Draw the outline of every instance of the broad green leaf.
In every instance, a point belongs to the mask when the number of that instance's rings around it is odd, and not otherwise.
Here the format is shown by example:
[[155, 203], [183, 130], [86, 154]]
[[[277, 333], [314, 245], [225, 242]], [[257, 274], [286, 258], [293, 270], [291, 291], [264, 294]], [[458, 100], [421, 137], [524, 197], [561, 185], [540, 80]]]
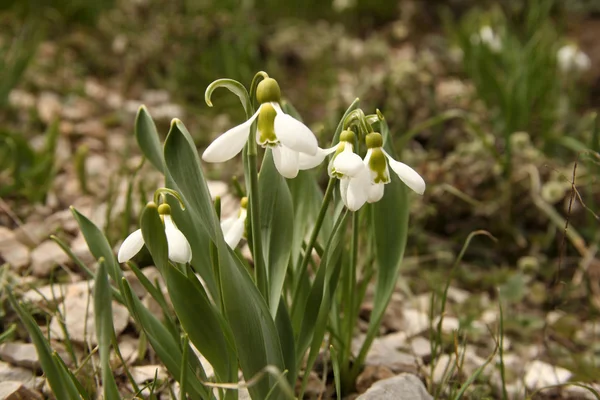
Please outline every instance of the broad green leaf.
[[110, 363], [110, 346], [112, 337], [114, 333], [112, 309], [112, 297], [104, 260], [101, 258], [96, 275], [94, 289], [94, 309], [95, 325], [99, 351], [101, 368], [103, 390], [104, 390], [104, 400], [116, 400], [120, 399], [119, 393], [112, 371]]
[[[408, 188], [400, 180], [395, 173], [391, 173], [391, 183], [387, 184], [383, 198], [378, 202], [371, 205], [371, 231], [374, 238], [377, 268], [377, 276], [372, 313], [366, 339], [359, 355], [359, 361], [361, 362], [379, 329], [379, 325], [395, 287], [398, 276], [407, 238], [409, 213]], [[391, 156], [395, 157], [389, 136], [389, 129], [385, 120], [380, 122], [381, 133], [384, 139], [384, 147]]]
[[[313, 315], [314, 323], [311, 334], [308, 338], [310, 341], [310, 349], [308, 357], [306, 361], [306, 370], [312, 370], [314, 364], [320, 351], [324, 336], [327, 329], [327, 322], [329, 317], [334, 295], [339, 281], [342, 266], [341, 253], [344, 246], [345, 224], [348, 212], [346, 210], [338, 219], [332, 235], [326, 247], [325, 251], [324, 258], [317, 274], [322, 270], [326, 271], [323, 285], [322, 286], [320, 303], [317, 310], [309, 310]], [[301, 392], [303, 393], [308, 382], [309, 374], [305, 374], [303, 378]]]
[[[128, 282], [124, 278], [122, 281], [123, 295], [131, 314], [136, 322], [140, 326], [157, 355], [172, 376], [180, 378], [181, 374], [181, 369], [183, 353], [178, 337], [174, 337], [169, 331], [141, 302], [133, 292]], [[210, 390], [202, 384], [195, 375], [191, 367], [188, 372], [188, 385], [189, 395], [194, 399], [207, 399], [212, 398]]]
[[79, 400], [79, 393], [73, 382], [65, 377], [53, 357], [53, 353], [47, 340], [32, 316], [17, 302], [11, 290], [7, 291], [8, 298], [14, 310], [16, 311], [28, 332], [35, 347], [43, 371], [53, 392], [57, 399], [66, 399]]
[[[345, 224], [347, 213], [346, 211], [338, 217], [334, 231], [329, 240], [325, 249], [325, 253], [320, 264], [313, 282], [305, 305], [302, 309], [304, 310], [300, 331], [296, 344], [296, 360], [299, 362], [303, 360], [303, 356], [305, 352], [318, 336], [315, 332], [320, 332], [322, 328], [326, 327], [333, 294], [334, 294], [339, 275], [339, 259], [343, 245], [343, 237], [345, 233]], [[324, 321], [321, 328], [319, 326], [319, 320]], [[335, 275], [336, 279], [332, 279]]]
[[[173, 306], [180, 321], [190, 340], [212, 365], [219, 380], [228, 383], [237, 377], [237, 365], [223, 333], [223, 329], [216, 315], [218, 312], [210, 302], [207, 295], [201, 286], [196, 286], [181, 272], [174, 266], [168, 264], [168, 248], [163, 224], [158, 213], [156, 205], [148, 205], [142, 213], [141, 223], [144, 240], [157, 266], [165, 278]], [[202, 321], [201, 325], [198, 321]]]
[[265, 265], [267, 265], [269, 289], [269, 302], [272, 317], [276, 317], [290, 256], [291, 246], [293, 238], [293, 229], [294, 217], [291, 194], [285, 178], [281, 176], [275, 167], [271, 150], [267, 150], [263, 160], [258, 182], [258, 190], [261, 196], [260, 201], [260, 228]]
[[275, 320], [275, 322], [279, 336], [284, 360], [287, 371], [287, 377], [290, 384], [294, 384], [297, 371], [296, 366], [294, 333], [292, 327], [290, 318], [284, 298], [281, 297]]
[[135, 122], [135, 136], [138, 144], [144, 155], [156, 169], [163, 173], [164, 163], [162, 151], [162, 148], [156, 126], [147, 109], [143, 104], [138, 111]]
[[111, 247], [105, 236], [95, 224], [82, 214], [77, 211], [74, 207], [71, 207], [72, 213], [77, 221], [83, 235], [90, 251], [97, 260], [104, 258], [107, 268], [108, 273], [114, 281], [114, 282], [118, 284], [122, 278], [123, 274]]
[[296, 269], [301, 262], [302, 246], [303, 241], [307, 240], [317, 218], [321, 204], [323, 200], [323, 194], [318, 184], [315, 174], [311, 171], [300, 171], [298, 175], [295, 179], [289, 181], [288, 185], [291, 193], [294, 213], [293, 232], [293, 238], [291, 242], [291, 256], [292, 264]]
[[[164, 154], [168, 172], [177, 186], [188, 208], [188, 218], [195, 224], [200, 224], [206, 227], [206, 231], [216, 247], [219, 265], [221, 269], [221, 283], [225, 316], [231, 327], [238, 353], [238, 359], [245, 379], [249, 380], [268, 365], [274, 366], [280, 370], [284, 371], [284, 363], [278, 333], [266, 303], [258, 291], [244, 265], [225, 243], [210, 197], [203, 174], [200, 168], [200, 161], [192, 139], [181, 122], [175, 119], [165, 143]], [[264, 399], [278, 380], [273, 377], [267, 377], [248, 389], [253, 399]]]

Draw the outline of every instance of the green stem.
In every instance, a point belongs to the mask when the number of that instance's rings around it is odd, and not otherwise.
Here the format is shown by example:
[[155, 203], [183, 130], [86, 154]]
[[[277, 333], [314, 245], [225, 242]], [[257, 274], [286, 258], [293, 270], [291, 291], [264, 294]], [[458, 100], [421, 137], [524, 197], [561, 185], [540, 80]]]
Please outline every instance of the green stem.
[[250, 175], [250, 186], [248, 191], [249, 197], [249, 207], [251, 219], [252, 243], [252, 249], [254, 264], [255, 282], [268, 305], [268, 284], [266, 270], [263, 259], [262, 244], [260, 229], [260, 209], [258, 189], [257, 152], [257, 145], [255, 139], [254, 129], [251, 129], [250, 136], [248, 142], [248, 167]]
[[298, 297], [300, 293], [300, 286], [307, 272], [307, 268], [311, 257], [312, 251], [316, 242], [330, 203], [333, 196], [333, 190], [334, 192], [336, 178], [331, 177], [328, 184], [320, 210], [308, 243], [307, 244], [300, 268], [298, 278], [295, 285], [292, 306], [292, 315], [295, 315], [294, 311], [298, 305]]
[[354, 315], [354, 311], [357, 299], [356, 277], [357, 269], [358, 245], [359, 223], [359, 212], [354, 212], [353, 219], [351, 246], [350, 268], [347, 271], [349, 272], [347, 293], [350, 295], [346, 299], [346, 304], [347, 306], [344, 312], [345, 314], [344, 318], [346, 323], [345, 330], [346, 337], [345, 346], [342, 357], [342, 364], [345, 370], [349, 365], [351, 354], [351, 346], [355, 324], [358, 316]]

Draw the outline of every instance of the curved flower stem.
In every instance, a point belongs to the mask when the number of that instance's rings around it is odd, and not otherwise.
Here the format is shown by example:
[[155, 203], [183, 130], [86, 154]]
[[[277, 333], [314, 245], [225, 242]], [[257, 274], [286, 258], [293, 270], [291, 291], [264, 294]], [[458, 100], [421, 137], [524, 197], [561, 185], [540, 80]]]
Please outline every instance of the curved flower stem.
[[154, 193], [154, 197], [153, 199], [155, 204], [159, 204], [162, 197], [163, 202], [166, 202], [166, 195], [170, 195], [177, 199], [182, 210], [185, 210], [185, 206], [182, 198], [178, 192], [174, 190], [167, 188], [158, 188]]
[[332, 198], [335, 185], [336, 178], [331, 177], [329, 181], [319, 213], [306, 247], [305, 252], [299, 271], [299, 275], [294, 288], [291, 315], [294, 315], [295, 308], [298, 306], [298, 299], [301, 283], [303, 281], [306, 274], [309, 261], [319, 233], [321, 228], [328, 208]]
[[253, 78], [250, 89], [250, 97], [251, 101], [253, 101], [257, 98], [255, 96], [257, 87], [260, 82], [260, 78], [265, 79], [269, 78], [269, 76], [266, 72], [262, 71], [258, 71]]

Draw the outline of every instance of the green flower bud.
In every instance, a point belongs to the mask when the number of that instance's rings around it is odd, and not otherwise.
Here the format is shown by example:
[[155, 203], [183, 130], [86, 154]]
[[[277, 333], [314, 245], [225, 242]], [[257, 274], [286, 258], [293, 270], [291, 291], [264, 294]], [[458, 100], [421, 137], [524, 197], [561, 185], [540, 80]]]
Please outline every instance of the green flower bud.
[[257, 124], [259, 135], [259, 144], [264, 147], [270, 145], [274, 145], [279, 142], [275, 133], [274, 125], [274, 121], [276, 116], [276, 112], [271, 104], [267, 103], [262, 105], [260, 112], [257, 119]]
[[345, 130], [341, 132], [340, 137], [340, 142], [343, 141], [348, 142], [353, 144], [355, 139], [355, 135], [353, 131], [349, 130]]
[[272, 102], [280, 102], [281, 97], [281, 93], [280, 88], [276, 80], [272, 78], [266, 78], [258, 84], [256, 91], [256, 97], [258, 102], [262, 104]]
[[248, 198], [246, 197], [242, 197], [240, 201], [240, 206], [245, 209], [246, 207], [247, 209], [248, 202]]
[[[376, 147], [371, 149], [372, 152], [369, 161], [369, 167], [376, 175], [373, 180], [374, 183], [387, 183], [390, 181], [388, 173], [387, 164], [387, 160], [380, 146]], [[367, 144], [368, 146], [369, 135], [373, 134], [369, 134], [367, 137]], [[378, 134], [379, 138], [382, 137]]]
[[367, 135], [365, 139], [366, 145], [368, 149], [373, 149], [382, 147], [383, 144], [382, 135], [376, 132], [373, 132], [368, 134]]
[[158, 213], [161, 215], [170, 215], [171, 213], [171, 209], [169, 205], [165, 203], [164, 203], [159, 206], [158, 207]]

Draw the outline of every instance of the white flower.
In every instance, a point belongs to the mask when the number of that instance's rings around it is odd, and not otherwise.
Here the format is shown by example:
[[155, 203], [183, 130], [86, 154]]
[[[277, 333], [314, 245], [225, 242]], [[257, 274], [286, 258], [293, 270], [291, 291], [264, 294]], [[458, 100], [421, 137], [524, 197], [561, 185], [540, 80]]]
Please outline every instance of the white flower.
[[475, 45], [479, 45], [480, 43], [488, 47], [492, 51], [496, 53], [502, 51], [502, 41], [500, 37], [494, 31], [490, 26], [486, 25], [481, 27], [480, 31], [478, 33], [474, 33], [471, 37], [471, 43]]
[[221, 227], [224, 237], [226, 243], [233, 249], [238, 245], [240, 241], [244, 234], [245, 228], [245, 223], [247, 216], [247, 197], [242, 198], [240, 203], [241, 207], [237, 215], [232, 216], [226, 219], [221, 222]]
[[[165, 232], [168, 248], [168, 258], [172, 261], [178, 263], [189, 263], [192, 258], [192, 254], [190, 245], [188, 241], [181, 231], [177, 228], [172, 220], [170, 213], [170, 208], [167, 204], [163, 204], [158, 208], [164, 223]], [[118, 254], [118, 260], [121, 264], [131, 259], [141, 250], [144, 244], [141, 228], [132, 233], [125, 239], [120, 248]]]
[[563, 73], [576, 72], [584, 72], [590, 69], [591, 63], [589, 56], [580, 50], [576, 44], [567, 44], [560, 48], [557, 53], [557, 60], [559, 68]]
[[204, 161], [213, 163], [227, 161], [241, 152], [249, 136], [250, 130], [253, 122], [258, 119], [257, 123], [256, 140], [259, 145], [272, 148], [275, 165], [280, 174], [287, 178], [293, 178], [297, 176], [299, 169], [299, 154], [316, 155], [318, 151], [317, 139], [310, 129], [301, 122], [284, 113], [279, 104], [280, 95], [279, 86], [275, 80], [268, 78], [260, 82], [257, 88], [257, 98], [261, 105], [253, 116], [243, 123], [227, 131], [210, 144], [201, 157]]
[[348, 176], [353, 176], [357, 174], [362, 165], [362, 159], [354, 151], [354, 146], [355, 134], [351, 131], [342, 131], [340, 135], [340, 141], [334, 146], [328, 149], [324, 149], [318, 148], [316, 155], [309, 155], [301, 153], [299, 156], [299, 168], [302, 170], [314, 168], [323, 162], [327, 155], [334, 154], [328, 165], [328, 172], [330, 177], [336, 177], [341, 179]]
[[422, 177], [409, 166], [393, 159], [382, 147], [382, 139], [380, 133], [370, 133], [366, 138], [366, 142], [368, 150], [363, 162], [363, 167], [358, 173], [351, 177], [346, 181], [342, 180], [340, 188], [343, 201], [350, 211], [356, 211], [366, 202], [373, 203], [378, 201], [384, 196], [384, 185], [391, 181], [389, 171], [390, 167], [406, 185], [419, 194], [423, 194], [425, 190], [425, 183]]

